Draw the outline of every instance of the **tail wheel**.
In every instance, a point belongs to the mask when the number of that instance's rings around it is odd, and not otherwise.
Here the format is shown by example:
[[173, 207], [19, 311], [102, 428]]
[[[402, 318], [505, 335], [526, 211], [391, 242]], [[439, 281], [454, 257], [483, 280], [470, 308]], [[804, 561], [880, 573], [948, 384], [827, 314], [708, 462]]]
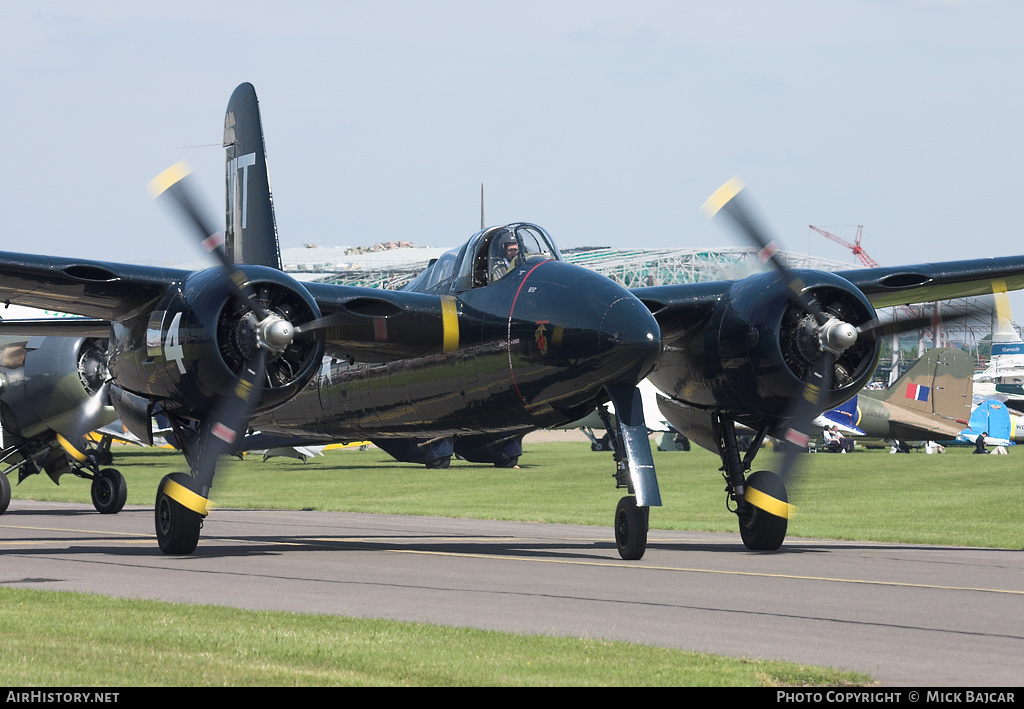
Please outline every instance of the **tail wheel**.
[[637, 560], [643, 557], [646, 547], [649, 525], [649, 507], [638, 507], [635, 496], [622, 497], [617, 506], [614, 527], [617, 548], [621, 558], [627, 560]]
[[[739, 514], [739, 527], [742, 540], [747, 549], [755, 551], [773, 551], [779, 549], [784, 541], [787, 533], [788, 519], [771, 514], [752, 505], [747, 505], [747, 510]], [[758, 471], [747, 478], [746, 485], [783, 502], [788, 502], [788, 497], [782, 479], [771, 471]]]
[[127, 487], [123, 475], [115, 469], [109, 468], [100, 470], [93, 478], [91, 490], [92, 501], [96, 510], [102, 514], [115, 514], [121, 511], [126, 501], [127, 493]]
[[189, 555], [197, 548], [203, 516], [177, 502], [165, 492], [166, 483], [170, 480], [179, 481], [183, 479], [191, 480], [190, 476], [180, 473], [164, 476], [158, 489], [155, 507], [155, 525], [159, 546], [163, 553], [171, 555]]

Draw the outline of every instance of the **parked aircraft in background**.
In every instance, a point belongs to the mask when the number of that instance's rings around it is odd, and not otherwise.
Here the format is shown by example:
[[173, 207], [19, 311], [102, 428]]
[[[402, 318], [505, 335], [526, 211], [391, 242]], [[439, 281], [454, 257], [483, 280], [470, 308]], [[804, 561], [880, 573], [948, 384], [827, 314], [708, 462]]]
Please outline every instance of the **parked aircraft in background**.
[[[506, 443], [527, 431], [571, 422], [609, 401], [615, 406], [616, 485], [629, 491], [615, 509], [614, 537], [621, 557], [637, 560], [646, 548], [649, 508], [662, 504], [637, 383], [646, 377], [667, 396], [660, 409], [672, 425], [692, 441], [719, 453], [743, 541], [751, 549], [777, 549], [785, 539], [789, 509], [786, 486], [817, 415], [851, 398], [870, 380], [878, 361], [880, 337], [921, 323], [880, 323], [873, 308], [1024, 288], [1024, 256], [842, 272], [791, 271], [775, 255], [775, 246], [753, 219], [737, 182], [731, 181], [708, 200], [708, 214], [726, 213], [758, 247], [773, 269], [741, 280], [628, 289], [592, 271], [564, 262], [548, 233], [523, 221], [482, 230], [432, 264], [402, 292], [297, 282], [272, 263], [237, 265], [222, 246], [223, 237], [207, 223], [177, 166], [154, 181], [155, 191], [171, 198], [220, 265], [197, 272], [0, 252], [0, 299], [32, 307], [65, 309], [107, 326], [111, 402], [123, 423], [144, 441], [151, 435], [150, 419], [157, 405], [168, 418], [191, 471], [167, 475], [157, 491], [155, 528], [163, 552], [184, 555], [195, 550], [220, 456], [235, 451], [249, 428], [304, 444], [366, 439], [412, 441], [427, 452], [459, 447], [502, 454]], [[255, 92], [247, 83], [238, 88], [229, 103], [224, 139], [233, 224], [244, 232], [273, 214]], [[777, 474], [763, 470], [747, 476], [759, 444], [741, 458], [735, 434], [736, 423], [754, 429], [756, 445], [767, 435], [790, 441]], [[496, 247], [507, 249], [510, 237], [518, 251], [507, 274], [495, 276]], [[336, 360], [325, 369], [321, 364], [325, 352]]]
[[829, 424], [837, 426], [846, 436], [885, 440], [905, 451], [911, 442], [954, 440], [971, 417], [974, 359], [970, 354], [955, 348], [939, 348], [928, 351], [890, 387], [884, 390], [863, 390], [854, 398], [840, 406], [824, 413], [817, 422], [821, 426]]
[[1014, 327], [1009, 299], [1005, 293], [994, 294], [997, 318], [996, 326], [993, 332], [991, 357], [988, 367], [983, 371], [975, 375], [975, 394], [979, 401], [993, 399], [1003, 401], [1009, 407], [1018, 411], [1024, 411], [1024, 343]]
[[[60, 330], [73, 336], [47, 336], [45, 327], [33, 333], [30, 328], [20, 335], [0, 334], [0, 505], [0, 514], [7, 510], [11, 497], [10, 475], [17, 473], [19, 483], [30, 476], [44, 472], [56, 483], [67, 474], [91, 480], [91, 499], [97, 511], [107, 514], [119, 513], [126, 501], [127, 489], [122, 473], [110, 467], [109, 445], [90, 446], [83, 438], [88, 432], [117, 418], [107, 399], [108, 384], [106, 338], [89, 331], [95, 327], [63, 313], [9, 305], [0, 310], [4, 321], [31, 319], [60, 321]], [[77, 337], [75, 327], [86, 328]]]
[[[662, 414], [657, 403], [659, 392], [649, 380], [645, 379], [637, 387], [640, 392], [646, 427], [649, 433], [659, 433], [659, 450], [689, 450], [689, 442], [680, 434], [674, 430]], [[614, 447], [613, 439], [615, 427], [615, 407], [610, 405], [602, 412], [600, 406], [579, 420], [551, 428], [566, 430], [580, 429], [591, 442], [591, 450], [596, 451], [612, 451]]]
[[961, 431], [956, 440], [968, 443], [975, 443], [980, 433], [985, 435], [985, 441], [988, 445], [999, 446], [1007, 446], [1014, 445], [1018, 441], [1024, 441], [1024, 417], [1010, 411], [1003, 402], [996, 400], [985, 400], [975, 407], [969, 420], [969, 427]]

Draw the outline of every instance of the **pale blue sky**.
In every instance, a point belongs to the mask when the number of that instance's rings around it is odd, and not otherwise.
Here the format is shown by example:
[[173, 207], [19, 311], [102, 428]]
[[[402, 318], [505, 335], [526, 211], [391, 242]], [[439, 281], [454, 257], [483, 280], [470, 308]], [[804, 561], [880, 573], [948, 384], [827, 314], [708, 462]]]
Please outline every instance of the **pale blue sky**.
[[865, 249], [883, 265], [1024, 252], [1019, 226], [1024, 104], [1024, 3], [1008, 0], [902, 0], [528, 1], [218, 2], [0, 2], [5, 27], [0, 48], [0, 200], [5, 250], [160, 264], [196, 258], [172, 219], [145, 194], [146, 182], [178, 159], [192, 163], [218, 219], [223, 205], [222, 115], [233, 88], [252, 81], [260, 98], [282, 245], [350, 245], [405, 238], [419, 245], [455, 246], [478, 228], [480, 183], [486, 186], [488, 223], [529, 220], [548, 228], [559, 244], [659, 247], [736, 244], [730, 232], [704, 218], [699, 205], [726, 179], [739, 174], [787, 249], [853, 262], [851, 254], [807, 229], [813, 222], [850, 239], [863, 223]]

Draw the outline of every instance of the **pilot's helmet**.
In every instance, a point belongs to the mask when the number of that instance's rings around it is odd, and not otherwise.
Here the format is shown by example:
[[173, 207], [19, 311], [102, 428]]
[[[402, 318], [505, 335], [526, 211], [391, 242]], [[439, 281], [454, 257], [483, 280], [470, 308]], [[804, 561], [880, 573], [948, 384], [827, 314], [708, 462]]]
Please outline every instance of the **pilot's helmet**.
[[508, 247], [513, 245], [518, 248], [518, 244], [513, 234], [509, 231], [503, 231], [497, 238], [495, 241], [495, 247], [494, 251], [501, 257], [505, 256]]

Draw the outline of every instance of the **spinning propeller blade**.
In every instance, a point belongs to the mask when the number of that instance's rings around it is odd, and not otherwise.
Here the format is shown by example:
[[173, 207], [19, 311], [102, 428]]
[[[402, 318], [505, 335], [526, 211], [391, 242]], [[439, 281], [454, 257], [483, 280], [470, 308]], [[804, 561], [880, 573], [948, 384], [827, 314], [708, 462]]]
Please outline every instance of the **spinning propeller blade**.
[[183, 163], [178, 163], [162, 173], [150, 183], [149, 189], [154, 198], [166, 195], [181, 214], [206, 251], [215, 255], [220, 262], [223, 280], [232, 294], [256, 315], [257, 321], [253, 327], [251, 351], [242, 362], [234, 389], [211, 408], [200, 418], [196, 453], [190, 457], [192, 480], [175, 479], [174, 484], [166, 487], [170, 496], [185, 507], [201, 515], [206, 515], [206, 504], [219, 457], [234, 452], [245, 436], [249, 423], [265, 389], [271, 386], [268, 377], [268, 363], [287, 349], [299, 333], [306, 336], [336, 325], [332, 320], [322, 318], [298, 328], [278, 312], [272, 312], [261, 302], [258, 294], [246, 281], [246, 275], [227, 257], [223, 234], [210, 226], [190, 186], [190, 169]]
[[782, 490], [758, 490], [752, 475], [744, 497], [751, 504], [776, 516], [788, 517], [793, 508], [787, 503], [785, 487], [791, 484], [799, 469], [799, 454], [807, 450], [807, 444], [816, 434], [812, 421], [825, 409], [826, 394], [836, 379], [835, 369], [837, 359], [848, 348], [860, 341], [867, 341], [973, 316], [979, 311], [971, 310], [944, 317], [936, 314], [897, 320], [882, 321], [877, 318], [857, 326], [844, 322], [834, 315], [823, 311], [814, 300], [805, 296], [802, 280], [787, 268], [778, 254], [780, 247], [756, 221], [742, 194], [744, 184], [737, 178], [733, 178], [720, 188], [705, 202], [703, 209], [709, 218], [725, 213], [748, 241], [758, 248], [761, 260], [768, 263], [781, 274], [788, 287], [790, 301], [817, 321], [818, 354], [806, 371], [799, 394], [795, 394], [783, 418], [783, 459], [778, 475], [782, 482]]
[[817, 305], [803, 296], [803, 283], [787, 268], [778, 254], [781, 249], [778, 242], [768, 236], [766, 230], [759, 226], [741, 191], [746, 187], [743, 182], [737, 178], [733, 178], [716, 191], [701, 207], [710, 220], [720, 212], [726, 214], [740, 230], [751, 244], [757, 247], [759, 260], [768, 264], [783, 276], [791, 294], [789, 299], [804, 311], [813, 315], [819, 325], [823, 325], [827, 318]]
[[154, 199], [166, 194], [172, 200], [198, 239], [203, 250], [214, 255], [220, 262], [224, 270], [226, 281], [231, 289], [242, 302], [247, 303], [262, 321], [269, 315], [259, 301], [252, 289], [245, 285], [242, 275], [228, 257], [224, 247], [224, 234], [210, 225], [199, 208], [188, 179], [191, 171], [187, 164], [180, 162], [167, 169], [149, 183], [149, 190]]
[[211, 486], [219, 457], [234, 451], [246, 434], [249, 420], [259, 398], [259, 391], [266, 374], [267, 350], [261, 347], [257, 351], [253, 359], [245, 368], [231, 395], [224, 397], [203, 421], [201, 432], [199, 461], [196, 467], [196, 482], [201, 494], [206, 497]]

